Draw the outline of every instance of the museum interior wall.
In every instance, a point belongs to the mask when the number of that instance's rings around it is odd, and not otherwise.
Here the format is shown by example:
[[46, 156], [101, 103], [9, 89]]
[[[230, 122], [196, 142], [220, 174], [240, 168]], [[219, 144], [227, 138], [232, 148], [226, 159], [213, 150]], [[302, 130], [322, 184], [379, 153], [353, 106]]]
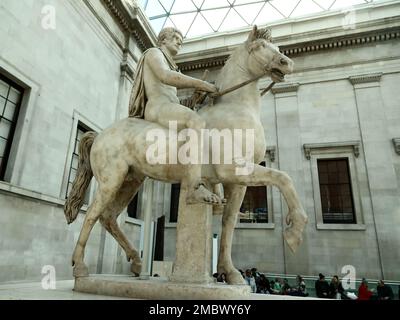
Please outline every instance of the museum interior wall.
[[[335, 12], [313, 17], [280, 22], [271, 25], [272, 35], [282, 51], [294, 60], [295, 70], [282, 84], [278, 84], [262, 99], [262, 115], [268, 147], [264, 165], [288, 172], [293, 179], [309, 218], [303, 243], [296, 254], [292, 254], [283, 241], [284, 218], [287, 211], [279, 191], [273, 187], [264, 188], [265, 209], [258, 212], [263, 219], [246, 219], [247, 209], [239, 220], [234, 234], [232, 255], [235, 265], [242, 269], [257, 267], [260, 272], [316, 275], [320, 272], [339, 275], [343, 266], [354, 265], [358, 277], [400, 279], [398, 264], [400, 258], [398, 226], [400, 222], [400, 98], [397, 92], [400, 79], [400, 4], [397, 0], [367, 5], [348, 16], [349, 12]], [[67, 226], [62, 208], [76, 165], [76, 142], [85, 130], [101, 131], [116, 120], [126, 116], [133, 75], [140, 54], [155, 43], [155, 35], [140, 9], [132, 6], [130, 1], [109, 0], [59, 1], [53, 0], [21, 1], [3, 0], [0, 7], [0, 71], [2, 88], [14, 94], [6, 96], [19, 110], [11, 142], [7, 141], [8, 155], [6, 166], [2, 164], [0, 187], [0, 282], [41, 279], [42, 266], [55, 265], [58, 279], [72, 278], [70, 260], [87, 208], [83, 208], [75, 223]], [[211, 70], [208, 80], [213, 81], [229, 55], [246, 37], [248, 29], [186, 40], [178, 59], [178, 65], [185, 74], [201, 77], [205, 69]], [[147, 181], [153, 185], [153, 253], [160, 238], [156, 237], [157, 222], [164, 221], [161, 254], [157, 257], [170, 267], [175, 255], [176, 221], [171, 212], [176, 206], [176, 187], [163, 183]], [[336, 221], [330, 220], [321, 201], [321, 169], [330, 161], [346, 164], [352, 213]], [[85, 259], [91, 273], [129, 273], [129, 265], [122, 251], [100, 225], [96, 224], [89, 240]], [[136, 248], [143, 248], [143, 204], [146, 198], [141, 189], [132, 205], [132, 213], [124, 212], [119, 219], [119, 223]], [[44, 29], [42, 23], [48, 12], [42, 9], [48, 4], [56, 9], [56, 29]], [[213, 232], [220, 235], [220, 216], [214, 216]], [[96, 188], [94, 182], [86, 198], [91, 199]], [[181, 90], [181, 97], [189, 96], [193, 91]], [[260, 88], [267, 86], [271, 80], [260, 81]]]

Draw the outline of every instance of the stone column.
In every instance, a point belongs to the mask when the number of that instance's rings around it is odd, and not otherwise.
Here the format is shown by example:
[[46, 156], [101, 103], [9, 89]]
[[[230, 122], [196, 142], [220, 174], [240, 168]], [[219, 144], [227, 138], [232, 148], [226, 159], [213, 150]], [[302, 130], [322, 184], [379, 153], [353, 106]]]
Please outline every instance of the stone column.
[[372, 205], [375, 230], [382, 271], [381, 277], [389, 279], [394, 279], [398, 274], [398, 261], [400, 261], [400, 252], [398, 246], [400, 242], [400, 234], [393, 226], [399, 225], [400, 221], [399, 210], [400, 204], [399, 189], [392, 157], [392, 138], [387, 129], [387, 120], [385, 114], [385, 108], [382, 97], [380, 87], [381, 73], [353, 76], [349, 78], [354, 87], [364, 154]]
[[[272, 88], [272, 92], [275, 97], [276, 116], [277, 126], [277, 142], [278, 148], [279, 169], [287, 173], [292, 178], [296, 190], [304, 208], [305, 206], [305, 193], [304, 186], [305, 182], [303, 164], [301, 132], [297, 93], [299, 87], [299, 83], [283, 83]], [[302, 273], [308, 269], [308, 254], [305, 252], [307, 247], [304, 242], [299, 250], [302, 253], [294, 256], [285, 243], [284, 246], [284, 272], [293, 274]], [[282, 213], [283, 217], [282, 222], [282, 229], [286, 228], [285, 218], [288, 211], [286, 203], [282, 195]], [[306, 231], [304, 231], [303, 236], [304, 241], [306, 241]]]
[[151, 267], [149, 262], [152, 250], [151, 232], [152, 212], [153, 188], [153, 181], [147, 179], [144, 184], [143, 188], [144, 188], [143, 192], [144, 212], [144, 242], [142, 262], [142, 271], [139, 278], [144, 280], [149, 279], [150, 273], [150, 267]]
[[187, 192], [186, 188], [182, 184], [180, 193], [178, 219], [176, 233], [177, 231], [176, 244], [176, 256], [170, 281], [176, 282], [206, 284], [214, 282], [211, 276], [212, 242], [212, 207], [209, 205], [198, 204], [194, 205], [186, 205], [186, 196]]

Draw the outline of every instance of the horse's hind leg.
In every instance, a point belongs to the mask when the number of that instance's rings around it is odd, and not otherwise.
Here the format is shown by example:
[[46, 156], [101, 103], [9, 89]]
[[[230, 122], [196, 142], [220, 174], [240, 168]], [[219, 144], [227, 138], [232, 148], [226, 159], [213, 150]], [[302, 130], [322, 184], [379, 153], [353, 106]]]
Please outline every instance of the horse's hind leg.
[[83, 277], [89, 275], [87, 267], [84, 262], [84, 250], [91, 231], [98, 219], [105, 211], [109, 206], [109, 204], [113, 202], [120, 187], [125, 178], [127, 170], [123, 172], [121, 170], [118, 175], [116, 171], [112, 178], [100, 183], [93, 202], [90, 206], [86, 214], [84, 222], [72, 258], [72, 264], [74, 267], [73, 273], [74, 277]]
[[87, 211], [83, 225], [73, 254], [72, 261], [72, 265], [74, 266], [73, 273], [74, 277], [84, 277], [89, 275], [87, 267], [84, 262], [84, 253], [85, 247], [91, 231], [94, 225], [104, 210], [106, 206], [107, 200], [105, 199], [107, 196], [106, 192], [99, 190], [96, 194], [93, 202]]
[[217, 267], [218, 273], [225, 273], [228, 284], [246, 284], [241, 274], [234, 266], [231, 257], [232, 241], [234, 229], [236, 225], [237, 217], [241, 205], [246, 191], [246, 187], [239, 185], [224, 185], [224, 194], [227, 200], [222, 219], [222, 228], [220, 248], [218, 259], [218, 265]]
[[145, 178], [141, 178], [134, 181], [125, 181], [121, 187], [115, 199], [109, 206], [107, 214], [100, 217], [100, 222], [105, 228], [115, 239], [123, 249], [125, 251], [128, 261], [132, 260], [131, 271], [137, 276], [141, 273], [141, 260], [137, 250], [133, 247], [120, 228], [116, 220], [121, 212], [129, 203], [135, 195], [139, 189], [144, 179]]

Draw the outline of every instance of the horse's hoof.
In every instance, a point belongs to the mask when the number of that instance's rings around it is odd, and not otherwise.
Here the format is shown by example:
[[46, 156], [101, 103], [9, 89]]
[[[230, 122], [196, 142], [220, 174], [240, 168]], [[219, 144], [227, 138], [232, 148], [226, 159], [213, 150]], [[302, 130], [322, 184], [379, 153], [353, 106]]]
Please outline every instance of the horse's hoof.
[[76, 263], [73, 269], [73, 275], [75, 278], [82, 277], [88, 277], [89, 275], [88, 267], [83, 263]]
[[290, 227], [284, 231], [284, 238], [287, 244], [292, 252], [295, 253], [302, 242], [301, 232], [297, 232]]
[[197, 204], [219, 205], [226, 205], [224, 204], [219, 196], [211, 192], [205, 187], [201, 184], [198, 188], [188, 194], [186, 198], [186, 204], [190, 205]]
[[246, 283], [242, 275], [241, 275], [239, 271], [234, 271], [227, 273], [226, 276], [227, 283], [231, 285], [246, 285]]
[[141, 262], [137, 262], [133, 261], [131, 265], [131, 272], [133, 273], [135, 277], [138, 277], [140, 274], [142, 269], [142, 265]]

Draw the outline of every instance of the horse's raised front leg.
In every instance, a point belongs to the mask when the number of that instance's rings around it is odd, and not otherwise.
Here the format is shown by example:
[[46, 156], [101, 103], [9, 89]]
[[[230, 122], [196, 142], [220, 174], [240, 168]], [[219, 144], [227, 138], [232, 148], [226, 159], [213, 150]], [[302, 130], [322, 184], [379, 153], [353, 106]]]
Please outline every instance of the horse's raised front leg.
[[224, 273], [226, 274], [227, 283], [235, 285], [244, 284], [246, 283], [239, 271], [234, 266], [231, 257], [232, 242], [234, 229], [236, 225], [237, 217], [241, 205], [246, 191], [246, 187], [239, 185], [224, 185], [224, 192], [227, 200], [222, 219], [222, 229], [220, 247], [217, 270], [219, 274]]
[[254, 164], [254, 170], [247, 175], [237, 175], [238, 171], [236, 169], [244, 169], [241, 167], [235, 167], [235, 165], [224, 165], [216, 166], [216, 172], [221, 181], [225, 183], [252, 186], [273, 185], [279, 188], [287, 203], [289, 211], [286, 219], [286, 223], [291, 226], [287, 228], [284, 233], [284, 237], [288, 245], [293, 252], [295, 252], [302, 241], [302, 233], [308, 220], [307, 216], [301, 204], [297, 193], [295, 189], [291, 178], [285, 172], [260, 166]]
[[84, 277], [89, 275], [87, 267], [84, 262], [84, 250], [92, 228], [99, 218], [108, 208], [115, 198], [117, 193], [125, 178], [128, 168], [125, 170], [115, 170], [113, 177], [101, 180], [93, 202], [90, 206], [86, 214], [84, 222], [72, 257], [72, 264], [74, 267], [73, 273], [74, 277]]
[[140, 257], [138, 251], [133, 247], [120, 228], [116, 220], [122, 210], [126, 207], [136, 194], [140, 187], [144, 179], [144, 177], [133, 181], [125, 181], [118, 192], [113, 202], [108, 206], [108, 210], [105, 216], [100, 216], [100, 222], [105, 228], [115, 239], [123, 249], [125, 251], [128, 262], [132, 260], [131, 271], [135, 276], [139, 276], [142, 266]]

